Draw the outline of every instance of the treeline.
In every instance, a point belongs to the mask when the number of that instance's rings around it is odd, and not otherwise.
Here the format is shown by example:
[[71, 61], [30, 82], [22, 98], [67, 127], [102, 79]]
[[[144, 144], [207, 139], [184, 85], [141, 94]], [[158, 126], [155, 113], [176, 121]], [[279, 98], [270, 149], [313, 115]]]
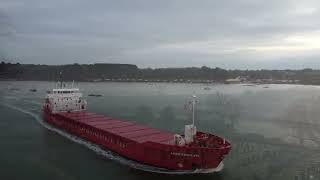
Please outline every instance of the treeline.
[[0, 62], [0, 79], [5, 80], [32, 80], [55, 81], [59, 79], [59, 73], [62, 72], [65, 80], [88, 81], [152, 81], [195, 82], [224, 82], [228, 79], [240, 77], [243, 81], [254, 82], [258, 80], [269, 80], [268, 82], [274, 82], [277, 80], [292, 80], [291, 82], [298, 82], [302, 84], [320, 84], [320, 71], [311, 69], [293, 70], [227, 70], [216, 67], [217, 68], [212, 68], [204, 66], [200, 67], [174, 68], [159, 68], [153, 69], [149, 68], [143, 69], [139, 68], [135, 65], [127, 64], [79, 64], [57, 65], [42, 65], [11, 63]]
[[135, 65], [125, 64], [86, 64], [82, 65], [78, 64], [60, 65], [44, 65], [24, 64], [20, 64], [18, 63], [14, 64], [1, 62], [0, 67], [0, 79], [25, 80], [33, 80], [54, 81], [58, 80], [61, 72], [63, 73], [64, 80], [87, 81], [91, 81], [97, 79], [115, 78], [124, 76], [133, 77], [137, 74], [139, 68]]

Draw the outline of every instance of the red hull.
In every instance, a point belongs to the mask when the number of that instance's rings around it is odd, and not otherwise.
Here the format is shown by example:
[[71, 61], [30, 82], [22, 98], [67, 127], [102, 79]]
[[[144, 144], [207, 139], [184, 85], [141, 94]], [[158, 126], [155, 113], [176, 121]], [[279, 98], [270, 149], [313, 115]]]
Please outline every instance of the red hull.
[[188, 171], [198, 169], [203, 169], [208, 170], [217, 168], [222, 161], [225, 155], [229, 153], [231, 146], [228, 142], [219, 137], [212, 135], [199, 132], [196, 134], [199, 139], [205, 135], [210, 144], [215, 145], [210, 147], [188, 145], [181, 147], [174, 144], [174, 134], [139, 125], [126, 121], [118, 120], [93, 113], [83, 112], [69, 112], [52, 114], [49, 109], [44, 109], [44, 117], [47, 122], [74, 135], [78, 136], [101, 146], [106, 149], [111, 150], [124, 157], [138, 162], [156, 167], [163, 168], [170, 170], [175, 170]]

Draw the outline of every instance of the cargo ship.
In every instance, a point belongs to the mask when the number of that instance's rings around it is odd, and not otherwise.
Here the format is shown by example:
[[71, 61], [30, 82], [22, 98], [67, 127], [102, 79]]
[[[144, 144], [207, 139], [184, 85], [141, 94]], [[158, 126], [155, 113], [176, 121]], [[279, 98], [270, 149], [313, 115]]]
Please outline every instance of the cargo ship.
[[43, 107], [43, 114], [45, 121], [51, 125], [68, 133], [95, 144], [104, 149], [115, 153], [119, 156], [146, 166], [151, 167], [159, 168], [168, 172], [191, 172], [208, 173], [221, 171], [223, 168], [223, 159], [228, 154], [231, 149], [231, 144], [223, 138], [208, 133], [197, 131], [194, 121], [194, 115], [196, 100], [194, 95], [190, 103], [193, 113], [193, 120], [192, 124], [185, 125], [184, 134], [177, 134], [160, 130], [135, 123], [87, 111], [87, 103], [79, 89], [80, 88], [66, 88], [61, 86], [51, 90], [47, 95]]

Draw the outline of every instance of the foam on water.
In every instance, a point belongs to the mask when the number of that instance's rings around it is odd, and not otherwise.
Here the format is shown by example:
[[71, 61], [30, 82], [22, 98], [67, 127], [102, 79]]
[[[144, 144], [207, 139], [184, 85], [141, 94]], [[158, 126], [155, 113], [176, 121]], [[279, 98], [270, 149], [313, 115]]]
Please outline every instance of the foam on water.
[[109, 159], [114, 160], [124, 165], [126, 165], [132, 168], [138, 169], [140, 170], [158, 173], [169, 174], [189, 174], [206, 173], [210, 173], [221, 170], [223, 166], [223, 163], [221, 163], [221, 167], [219, 167], [215, 170], [203, 170], [199, 169], [191, 171], [171, 171], [166, 169], [160, 168], [155, 167], [139, 163], [138, 162], [127, 159], [112, 152], [103, 149], [99, 146], [83, 139], [65, 132], [50, 125], [44, 121], [42, 119], [40, 116], [34, 113], [16, 106], [5, 103], [0, 102], [0, 104], [7, 107], [18, 111], [25, 114], [29, 115], [35, 119], [38, 123], [47, 129], [67, 138], [72, 141], [82, 145], [98, 154], [103, 156], [104, 157]]

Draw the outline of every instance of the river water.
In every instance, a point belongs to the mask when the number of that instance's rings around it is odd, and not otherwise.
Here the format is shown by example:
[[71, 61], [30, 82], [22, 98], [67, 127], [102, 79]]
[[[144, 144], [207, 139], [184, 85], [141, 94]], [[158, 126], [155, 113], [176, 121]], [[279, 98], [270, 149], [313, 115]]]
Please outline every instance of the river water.
[[[225, 85], [154, 83], [76, 83], [87, 99], [89, 111], [95, 112], [139, 123], [173, 132], [182, 133], [185, 125], [191, 123], [191, 114], [183, 108], [188, 102], [192, 93], [197, 96], [196, 124], [198, 129], [225, 137], [233, 143], [233, 149], [230, 155], [225, 160], [225, 168], [221, 173], [201, 175], [167, 175], [143, 172], [124, 165], [115, 157], [106, 156], [90, 145], [57, 132], [43, 124], [41, 114], [41, 106], [47, 90], [51, 89], [56, 85], [51, 82], [29, 82], [2, 81], [0, 85], [0, 135], [1, 139], [0, 150], [0, 179], [146, 179], [213, 179], [236, 180], [277, 179], [281, 180], [320, 179], [320, 154], [317, 150], [319, 146], [320, 126], [318, 128], [320, 113], [320, 89], [316, 86], [290, 85]], [[101, 97], [87, 96], [90, 94], [101, 94]], [[37, 92], [31, 92], [30, 88], [36, 88]]]

